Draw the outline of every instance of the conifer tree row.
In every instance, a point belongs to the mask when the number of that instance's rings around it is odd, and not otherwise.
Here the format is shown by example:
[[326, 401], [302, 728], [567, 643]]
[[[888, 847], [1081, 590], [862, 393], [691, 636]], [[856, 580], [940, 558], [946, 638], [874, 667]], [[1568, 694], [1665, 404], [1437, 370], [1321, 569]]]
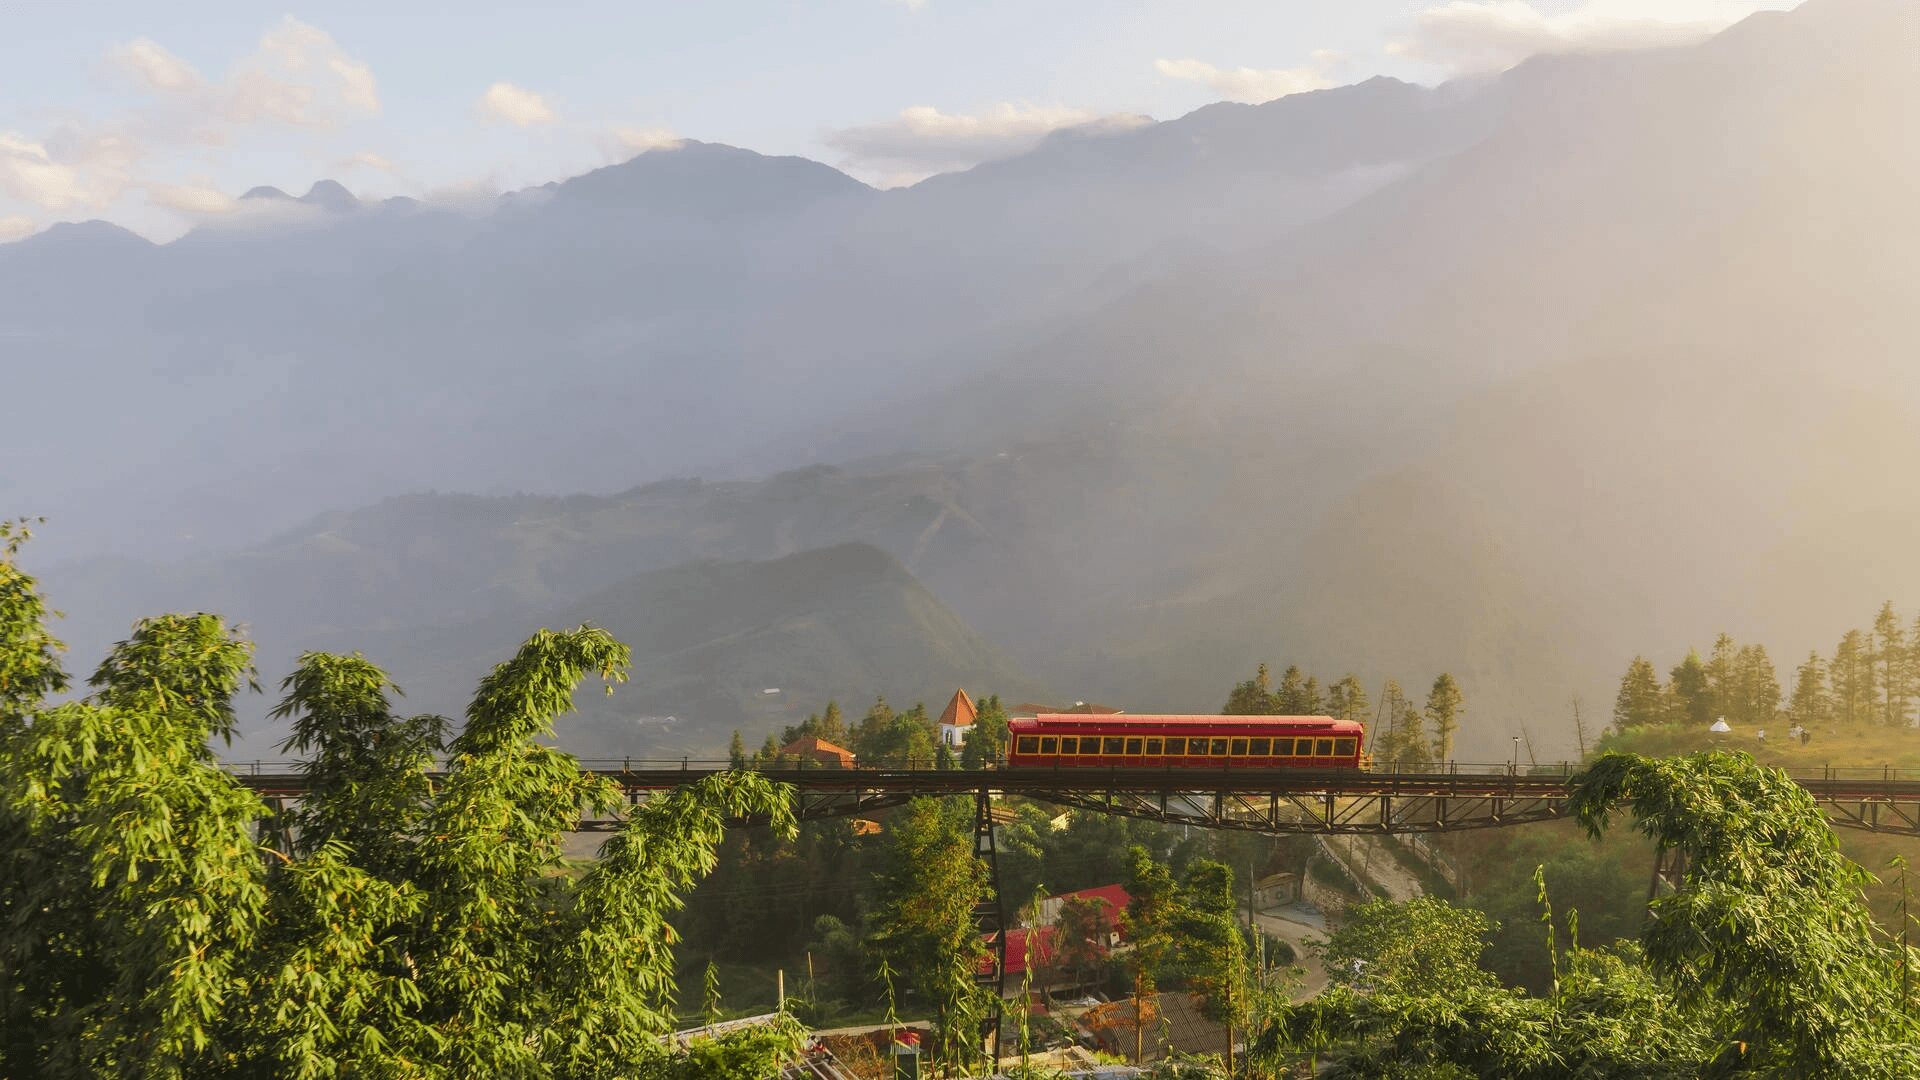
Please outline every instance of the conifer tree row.
[[1785, 697], [1771, 657], [1761, 644], [1738, 644], [1729, 634], [1720, 634], [1706, 660], [1693, 649], [1661, 680], [1652, 661], [1643, 656], [1634, 656], [1620, 682], [1612, 720], [1617, 728], [1673, 724], [1706, 726], [1723, 717], [1729, 724], [1751, 730], [1775, 723], [1814, 726], [1836, 723], [1904, 726], [1914, 722], [1920, 697], [1920, 616], [1905, 626], [1890, 600], [1881, 606], [1869, 629], [1850, 629], [1841, 636], [1829, 658], [1814, 649], [1795, 668]]
[[1358, 676], [1349, 672], [1323, 690], [1317, 678], [1290, 664], [1275, 689], [1268, 665], [1261, 663], [1253, 677], [1234, 686], [1221, 712], [1228, 715], [1325, 715], [1366, 724], [1369, 730], [1369, 749], [1378, 761], [1428, 761], [1452, 759], [1461, 718], [1465, 713], [1465, 698], [1457, 681], [1450, 673], [1442, 673], [1434, 679], [1423, 707], [1414, 704], [1395, 679], [1385, 680], [1378, 705], [1374, 704]]

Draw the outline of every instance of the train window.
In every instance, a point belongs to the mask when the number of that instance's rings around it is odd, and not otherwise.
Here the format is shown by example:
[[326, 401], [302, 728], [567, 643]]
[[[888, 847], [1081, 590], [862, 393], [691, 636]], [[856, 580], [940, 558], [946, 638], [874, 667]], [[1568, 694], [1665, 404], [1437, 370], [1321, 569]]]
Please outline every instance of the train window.
[[1017, 751], [1024, 754], [1038, 753], [1038, 738], [1034, 736], [1022, 736], [1017, 739], [1016, 746]]
[[1351, 739], [1340, 739], [1336, 741], [1335, 755], [1344, 757], [1353, 755], [1355, 751], [1355, 740]]
[[1145, 754], [1150, 757], [1157, 756], [1161, 756], [1163, 752], [1163, 747], [1162, 740], [1157, 738], [1148, 738], [1145, 742]]
[[1236, 738], [1231, 740], [1231, 754], [1234, 756], [1245, 756], [1248, 752], [1248, 739], [1242, 738]]
[[1060, 744], [1060, 754], [1065, 755], [1074, 755], [1078, 753], [1078, 737], [1061, 737]]
[[1194, 756], [1205, 756], [1207, 753], [1207, 740], [1203, 738], [1188, 739], [1187, 754]]
[[1085, 755], [1097, 755], [1100, 751], [1100, 738], [1091, 736], [1083, 736], [1080, 740], [1080, 754]]
[[1119, 737], [1104, 737], [1103, 741], [1102, 750], [1103, 755], [1120, 756], [1124, 751], [1124, 739]]
[[1138, 756], [1142, 754], [1143, 742], [1142, 738], [1128, 738], [1125, 742], [1125, 754], [1133, 756]]
[[1273, 739], [1273, 754], [1277, 756], [1293, 756], [1294, 750], [1294, 740], [1290, 738]]
[[1271, 740], [1267, 738], [1254, 738], [1249, 741], [1248, 753], [1254, 756], [1267, 756], [1270, 752]]
[[1210, 741], [1210, 745], [1209, 752], [1210, 756], [1224, 756], [1227, 754], [1228, 740], [1224, 738], [1215, 738]]
[[1187, 751], [1187, 740], [1183, 738], [1170, 738], [1165, 741], [1165, 755], [1170, 756], [1184, 756]]
[[1333, 739], [1319, 739], [1315, 741], [1315, 750], [1314, 752], [1316, 756], [1332, 756], [1333, 752]]
[[1040, 753], [1044, 755], [1053, 755], [1057, 753], [1057, 741], [1056, 737], [1049, 736], [1041, 737], [1040, 746]]

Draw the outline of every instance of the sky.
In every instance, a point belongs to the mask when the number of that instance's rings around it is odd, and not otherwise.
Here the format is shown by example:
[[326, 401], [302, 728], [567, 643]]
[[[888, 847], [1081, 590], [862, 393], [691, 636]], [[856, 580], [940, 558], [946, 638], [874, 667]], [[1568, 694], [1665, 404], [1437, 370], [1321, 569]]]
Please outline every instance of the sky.
[[895, 186], [1024, 150], [1053, 129], [1085, 123], [1170, 119], [1217, 100], [1256, 102], [1383, 74], [1421, 83], [1502, 69], [1540, 52], [1685, 43], [1786, 0], [707, 0], [703, 3], [599, 0], [511, 6], [474, 1], [450, 17], [444, 4], [311, 0], [283, 10], [240, 1], [0, 0], [0, 242], [21, 239], [56, 222], [104, 218], [164, 242], [200, 223], [250, 212], [235, 196], [261, 184], [300, 194], [319, 178], [336, 179], [362, 197], [471, 198], [546, 182], [694, 139], [818, 159], [876, 186]]

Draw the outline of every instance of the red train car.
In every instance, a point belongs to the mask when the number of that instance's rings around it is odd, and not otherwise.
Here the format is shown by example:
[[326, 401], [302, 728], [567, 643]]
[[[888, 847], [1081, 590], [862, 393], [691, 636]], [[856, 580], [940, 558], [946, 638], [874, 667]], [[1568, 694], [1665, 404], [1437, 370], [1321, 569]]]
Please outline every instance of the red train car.
[[1250, 768], [1357, 768], [1363, 765], [1364, 726], [1356, 722], [1322, 716], [1132, 715], [1042, 714], [1034, 718], [1011, 720], [1007, 767]]

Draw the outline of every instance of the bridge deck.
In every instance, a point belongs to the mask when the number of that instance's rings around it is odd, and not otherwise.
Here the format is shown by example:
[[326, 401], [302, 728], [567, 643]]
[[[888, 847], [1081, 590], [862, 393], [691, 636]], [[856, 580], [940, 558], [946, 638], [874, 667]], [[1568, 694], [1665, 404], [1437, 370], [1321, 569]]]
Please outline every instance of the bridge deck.
[[[1415, 763], [1369, 770], [1046, 768], [940, 770], [924, 767], [835, 768], [783, 765], [758, 768], [762, 776], [794, 786], [802, 819], [858, 816], [928, 795], [1018, 794], [1059, 805], [1206, 827], [1264, 832], [1379, 833], [1445, 831], [1515, 825], [1564, 817], [1572, 766], [1538, 768], [1458, 763]], [[1920, 773], [1909, 770], [1828, 767], [1793, 775], [1840, 827], [1920, 835]], [[727, 770], [725, 762], [583, 761], [583, 769], [614, 781], [634, 802]], [[306, 786], [296, 763], [229, 763], [228, 768], [242, 783], [277, 803], [300, 798]], [[616, 827], [615, 820], [584, 820], [584, 829]]]

